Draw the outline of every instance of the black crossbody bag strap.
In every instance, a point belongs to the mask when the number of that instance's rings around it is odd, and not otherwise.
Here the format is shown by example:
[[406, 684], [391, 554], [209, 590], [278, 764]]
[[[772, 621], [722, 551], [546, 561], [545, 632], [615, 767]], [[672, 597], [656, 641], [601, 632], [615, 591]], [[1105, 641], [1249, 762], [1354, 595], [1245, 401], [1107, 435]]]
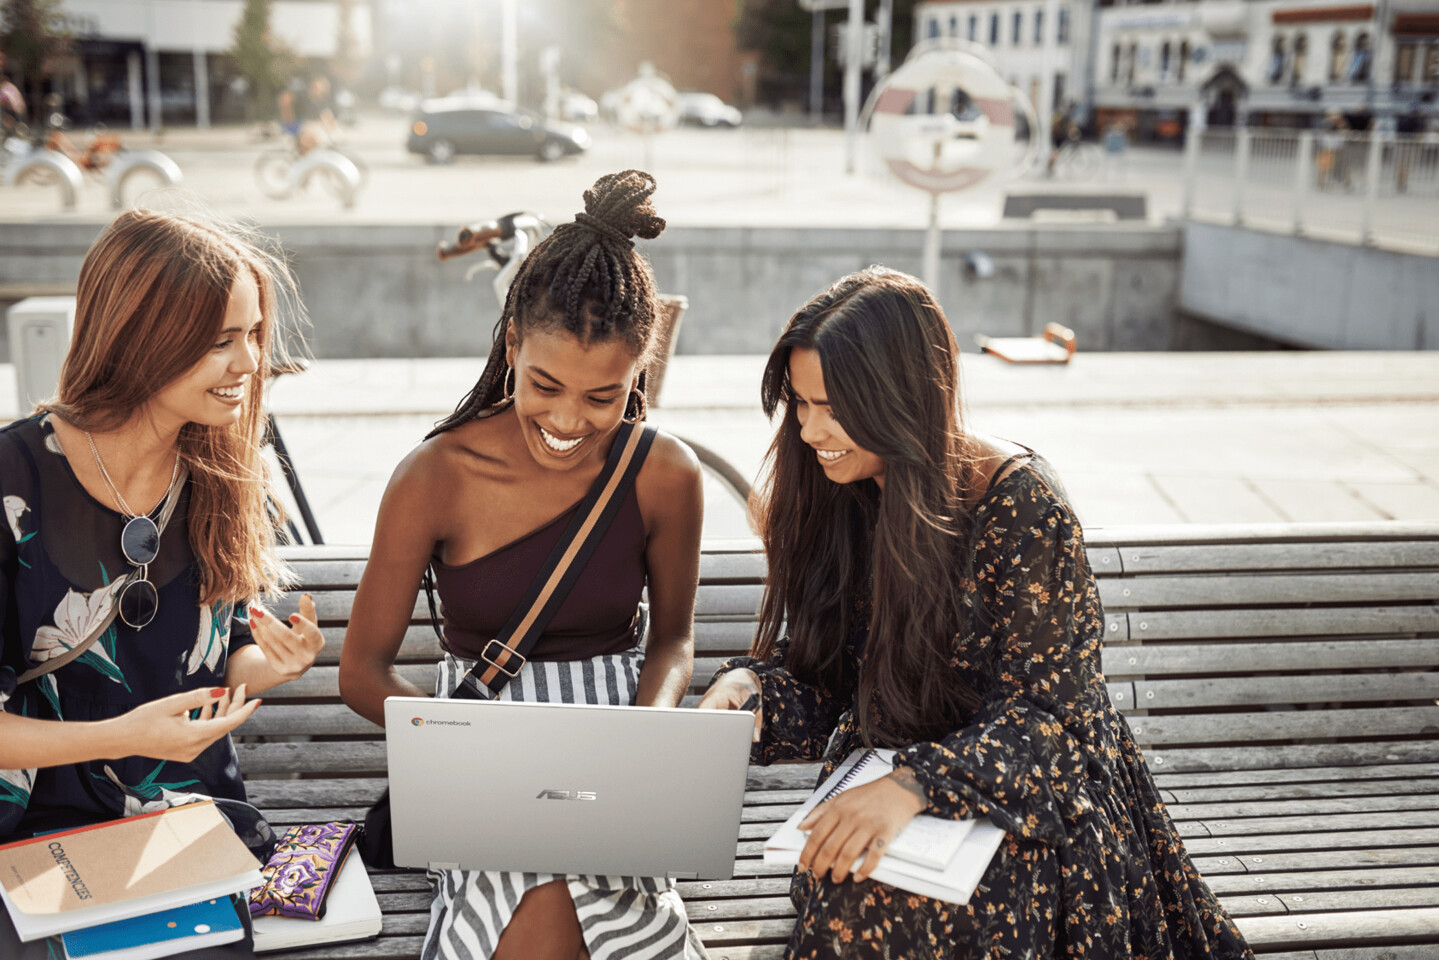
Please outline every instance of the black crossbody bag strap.
[[579, 577], [626, 498], [658, 432], [651, 424], [622, 424], [602, 470], [502, 631], [484, 646], [476, 663], [460, 680], [450, 697], [458, 699], [494, 699], [509, 681], [518, 675], [533, 647]]

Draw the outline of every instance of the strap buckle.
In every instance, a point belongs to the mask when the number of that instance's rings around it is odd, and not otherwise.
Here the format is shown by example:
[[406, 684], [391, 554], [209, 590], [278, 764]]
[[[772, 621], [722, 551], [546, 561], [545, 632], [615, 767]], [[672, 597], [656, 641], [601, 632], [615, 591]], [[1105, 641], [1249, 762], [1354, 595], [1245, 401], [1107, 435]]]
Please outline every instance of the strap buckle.
[[[513, 680], [527, 662], [527, 658], [511, 647], [496, 639], [490, 639], [480, 653], [480, 658]], [[497, 646], [510, 653], [512, 658], [518, 658], [518, 664], [513, 670], [490, 656], [491, 646]], [[496, 656], [500, 655], [497, 650]]]

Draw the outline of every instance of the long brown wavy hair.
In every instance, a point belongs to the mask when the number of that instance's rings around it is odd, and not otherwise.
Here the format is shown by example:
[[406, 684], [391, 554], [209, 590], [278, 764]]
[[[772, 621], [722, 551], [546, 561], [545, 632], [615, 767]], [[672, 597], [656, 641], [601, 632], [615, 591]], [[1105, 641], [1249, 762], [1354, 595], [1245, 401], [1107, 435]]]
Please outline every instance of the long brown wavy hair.
[[[783, 419], [768, 451], [757, 516], [770, 567], [752, 655], [769, 659], [787, 628], [789, 641], [786, 664], [797, 677], [833, 687], [843, 681], [846, 643], [870, 609], [859, 689], [859, 720], [866, 743], [898, 746], [951, 732], [978, 704], [977, 694], [950, 667], [955, 634], [964, 628], [969, 601], [967, 554], [971, 499], [979, 482], [972, 445], [962, 426], [957, 345], [945, 316], [928, 290], [914, 277], [876, 266], [841, 279], [794, 314], [770, 355], [762, 382], [762, 407], [771, 418], [783, 406]], [[790, 354], [800, 348], [818, 352], [831, 411], [853, 441], [884, 460], [884, 490], [872, 479], [842, 485], [829, 480], [801, 436], [789, 374]]]
[[276, 330], [303, 320], [293, 280], [287, 266], [235, 227], [149, 211], [129, 211], [118, 216], [89, 249], [79, 275], [73, 340], [60, 374], [57, 399], [39, 406], [84, 431], [115, 430], [144, 415], [149, 400], [200, 362], [219, 339], [234, 280], [247, 270], [257, 283], [261, 311], [259, 368], [245, 393], [240, 421], [225, 428], [186, 423], [178, 437], [178, 452], [191, 477], [188, 517], [189, 540], [201, 572], [201, 602], [249, 600], [272, 594], [290, 578], [274, 551], [276, 530], [269, 508], [270, 480], [259, 451], [263, 424], [262, 391], [283, 341]]

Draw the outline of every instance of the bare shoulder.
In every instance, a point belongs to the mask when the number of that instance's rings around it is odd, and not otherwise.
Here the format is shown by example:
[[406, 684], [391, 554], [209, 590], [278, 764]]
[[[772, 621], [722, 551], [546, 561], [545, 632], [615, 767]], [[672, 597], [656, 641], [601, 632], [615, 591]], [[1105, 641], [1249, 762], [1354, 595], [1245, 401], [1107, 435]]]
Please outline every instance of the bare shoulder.
[[703, 489], [700, 463], [693, 451], [684, 443], [670, 434], [659, 431], [636, 481], [636, 495], [646, 527], [652, 534], [659, 528], [674, 529], [676, 520], [682, 528], [694, 523], [696, 527], [703, 510]]
[[421, 494], [451, 490], [454, 484], [474, 474], [477, 469], [484, 472], [486, 466], [500, 463], [501, 458], [493, 452], [499, 439], [493, 425], [482, 421], [473, 421], [423, 440], [401, 460], [392, 475], [388, 489], [402, 489], [407, 492]]
[[701, 470], [699, 459], [687, 444], [670, 434], [660, 430], [656, 435], [644, 465], [636, 481], [642, 495], [648, 493], [663, 497], [682, 494], [692, 489], [700, 482]]
[[1014, 442], [984, 434], [975, 433], [971, 435], [975, 443], [978, 460], [976, 466], [982, 489], [1020, 469], [1032, 455], [1032, 451]]

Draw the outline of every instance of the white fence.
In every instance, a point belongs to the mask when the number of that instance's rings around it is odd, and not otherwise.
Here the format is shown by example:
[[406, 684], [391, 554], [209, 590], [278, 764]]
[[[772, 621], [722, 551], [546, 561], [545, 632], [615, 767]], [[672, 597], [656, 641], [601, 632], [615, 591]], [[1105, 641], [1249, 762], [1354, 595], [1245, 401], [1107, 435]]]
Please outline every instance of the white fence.
[[1439, 135], [1352, 134], [1321, 131], [1276, 131], [1241, 129], [1190, 131], [1185, 153], [1184, 216], [1335, 240], [1384, 246], [1439, 255]]

